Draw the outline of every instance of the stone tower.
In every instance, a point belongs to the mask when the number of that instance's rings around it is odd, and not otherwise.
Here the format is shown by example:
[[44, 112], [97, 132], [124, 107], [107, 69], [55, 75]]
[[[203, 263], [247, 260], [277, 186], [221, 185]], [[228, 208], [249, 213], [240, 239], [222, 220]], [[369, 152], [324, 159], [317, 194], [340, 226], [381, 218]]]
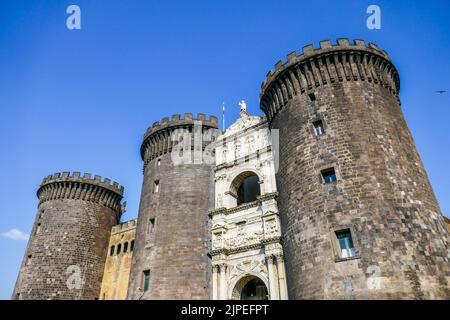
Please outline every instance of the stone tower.
[[364, 41], [356, 40], [351, 44], [348, 39], [339, 39], [337, 45], [324, 40], [317, 49], [310, 45], [304, 47], [301, 56], [294, 52], [287, 56], [287, 62], [278, 62], [262, 84], [260, 104], [270, 123], [271, 129], [279, 129], [279, 167], [277, 179], [289, 294], [291, 299], [375, 299], [380, 298], [449, 299], [449, 236], [437, 202], [402, 112], [398, 96], [399, 75], [386, 53], [373, 44], [366, 45]]
[[203, 114], [199, 114], [197, 119], [193, 119], [192, 114], [185, 114], [184, 119], [177, 115], [162, 119], [161, 123], [157, 122], [146, 132], [141, 149], [141, 155], [144, 162], [144, 175], [136, 234], [136, 238], [127, 299], [211, 299], [211, 261], [207, 254], [210, 249], [210, 227], [208, 223], [208, 211], [214, 207], [214, 175], [213, 171], [214, 159], [213, 153], [214, 147], [210, 144], [218, 134], [216, 117], [211, 117], [207, 120]]
[[109, 238], [112, 226], [116, 225], [119, 221], [122, 211], [121, 201], [124, 189], [115, 182], [111, 184], [109, 179], [102, 180], [98, 175], [92, 178], [90, 174], [71, 173], [65, 172], [51, 175], [44, 179], [37, 192], [39, 200], [38, 210], [32, 232], [19, 274], [13, 295], [13, 299], [71, 299], [95, 300], [99, 298], [104, 265], [107, 254]]

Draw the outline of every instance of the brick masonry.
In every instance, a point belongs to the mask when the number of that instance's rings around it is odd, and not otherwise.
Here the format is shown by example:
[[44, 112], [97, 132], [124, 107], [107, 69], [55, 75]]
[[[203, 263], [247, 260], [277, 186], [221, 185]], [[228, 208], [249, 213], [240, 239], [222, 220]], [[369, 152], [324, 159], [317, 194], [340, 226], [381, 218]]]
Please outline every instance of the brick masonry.
[[[263, 85], [261, 95], [261, 106], [271, 122], [271, 128], [280, 130], [280, 163], [277, 179], [289, 293], [290, 299], [449, 299], [449, 237], [446, 226], [402, 112], [398, 98], [399, 81], [397, 73], [386, 54], [374, 45], [367, 47], [361, 40], [352, 45], [345, 39], [340, 39], [337, 46], [332, 46], [328, 41], [321, 43], [321, 50], [308, 46], [304, 48], [303, 55], [291, 54], [285, 64], [279, 63]], [[334, 230], [339, 228], [352, 229], [357, 255], [355, 259], [337, 259]], [[324, 184], [320, 171], [334, 166], [337, 173], [337, 183]], [[326, 134], [315, 137], [312, 122], [318, 119], [324, 120]]]
[[124, 190], [115, 183], [111, 186], [109, 180], [102, 181], [100, 177], [90, 178], [89, 174], [81, 177], [79, 173], [64, 173], [48, 176], [43, 182], [38, 190], [39, 204], [33, 229], [18, 277], [12, 299], [42, 300], [46, 299], [69, 300], [77, 299], [92, 300], [99, 298], [102, 278], [111, 228], [118, 223], [121, 213], [121, 207], [120, 203]]

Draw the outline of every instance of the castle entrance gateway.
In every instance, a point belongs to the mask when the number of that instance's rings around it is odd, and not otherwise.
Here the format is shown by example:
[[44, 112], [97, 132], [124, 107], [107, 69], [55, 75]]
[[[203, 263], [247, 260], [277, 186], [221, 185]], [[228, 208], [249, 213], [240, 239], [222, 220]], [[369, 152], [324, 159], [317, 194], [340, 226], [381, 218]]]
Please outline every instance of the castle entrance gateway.
[[208, 213], [211, 218], [212, 248], [211, 247], [213, 300], [284, 300], [288, 298], [285, 275], [280, 223], [277, 201], [278, 196], [276, 187], [274, 162], [268, 125], [265, 117], [251, 116], [243, 109], [241, 113], [241, 117], [216, 140], [215, 195], [215, 208]]
[[233, 290], [231, 300], [269, 300], [269, 296], [268, 289], [265, 283], [259, 278], [255, 276], [251, 275], [247, 275], [240, 279], [236, 284]]

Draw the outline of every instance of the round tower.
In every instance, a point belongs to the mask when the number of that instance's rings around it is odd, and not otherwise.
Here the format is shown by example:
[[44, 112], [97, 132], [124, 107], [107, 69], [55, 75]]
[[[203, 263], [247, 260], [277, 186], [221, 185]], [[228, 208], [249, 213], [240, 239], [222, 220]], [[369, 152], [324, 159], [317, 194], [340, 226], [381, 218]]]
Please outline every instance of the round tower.
[[279, 166], [277, 178], [289, 293], [291, 299], [445, 299], [449, 299], [449, 238], [442, 215], [411, 135], [403, 116], [398, 96], [399, 76], [388, 55], [374, 44], [367, 45], [361, 40], [339, 39], [336, 45], [324, 40], [317, 49], [308, 44], [300, 55], [295, 52], [288, 55], [286, 63], [278, 62], [262, 84], [260, 104], [270, 123], [270, 128], [279, 130]]
[[39, 200], [38, 211], [19, 274], [13, 295], [13, 299], [24, 299], [41, 300], [46, 299], [71, 300], [75, 299], [92, 300], [99, 298], [104, 265], [107, 254], [111, 228], [119, 222], [122, 211], [121, 201], [124, 189], [115, 182], [96, 176], [92, 179], [90, 174], [85, 174], [81, 176], [79, 172], [70, 173], [66, 172], [51, 175], [44, 179], [37, 192]]
[[157, 122], [146, 132], [141, 149], [141, 155], [144, 162], [144, 174], [136, 234], [136, 239], [131, 270], [128, 294], [128, 299], [209, 299], [211, 294], [210, 284], [211, 274], [210, 259], [207, 255], [210, 249], [210, 227], [208, 223], [208, 211], [213, 208], [214, 194], [213, 168], [214, 162], [212, 143], [218, 134], [216, 117], [211, 117], [207, 120], [204, 114], [199, 114], [197, 119], [193, 119], [192, 114], [185, 114], [184, 119], [177, 115], [162, 119], [161, 123]]

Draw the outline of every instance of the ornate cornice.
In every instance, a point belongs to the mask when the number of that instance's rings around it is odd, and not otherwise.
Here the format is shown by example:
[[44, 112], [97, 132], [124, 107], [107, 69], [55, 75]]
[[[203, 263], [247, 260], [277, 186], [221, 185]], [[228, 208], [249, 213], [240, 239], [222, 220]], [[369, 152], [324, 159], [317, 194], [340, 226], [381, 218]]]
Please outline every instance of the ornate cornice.
[[215, 256], [223, 254], [228, 255], [239, 253], [251, 250], [263, 248], [265, 247], [265, 245], [276, 243], [280, 243], [281, 245], [281, 237], [277, 236], [276, 237], [272, 237], [267, 239], [263, 239], [258, 243], [232, 248], [224, 248], [213, 250], [210, 252], [211, 256]]
[[274, 199], [277, 200], [278, 198], [278, 192], [272, 192], [274, 193], [270, 193], [262, 195], [257, 197], [258, 200], [248, 203], [243, 204], [232, 208], [224, 208], [224, 207], [211, 210], [208, 214], [211, 217], [221, 214], [227, 215], [235, 213], [240, 211], [244, 211], [261, 205], [266, 201]]

